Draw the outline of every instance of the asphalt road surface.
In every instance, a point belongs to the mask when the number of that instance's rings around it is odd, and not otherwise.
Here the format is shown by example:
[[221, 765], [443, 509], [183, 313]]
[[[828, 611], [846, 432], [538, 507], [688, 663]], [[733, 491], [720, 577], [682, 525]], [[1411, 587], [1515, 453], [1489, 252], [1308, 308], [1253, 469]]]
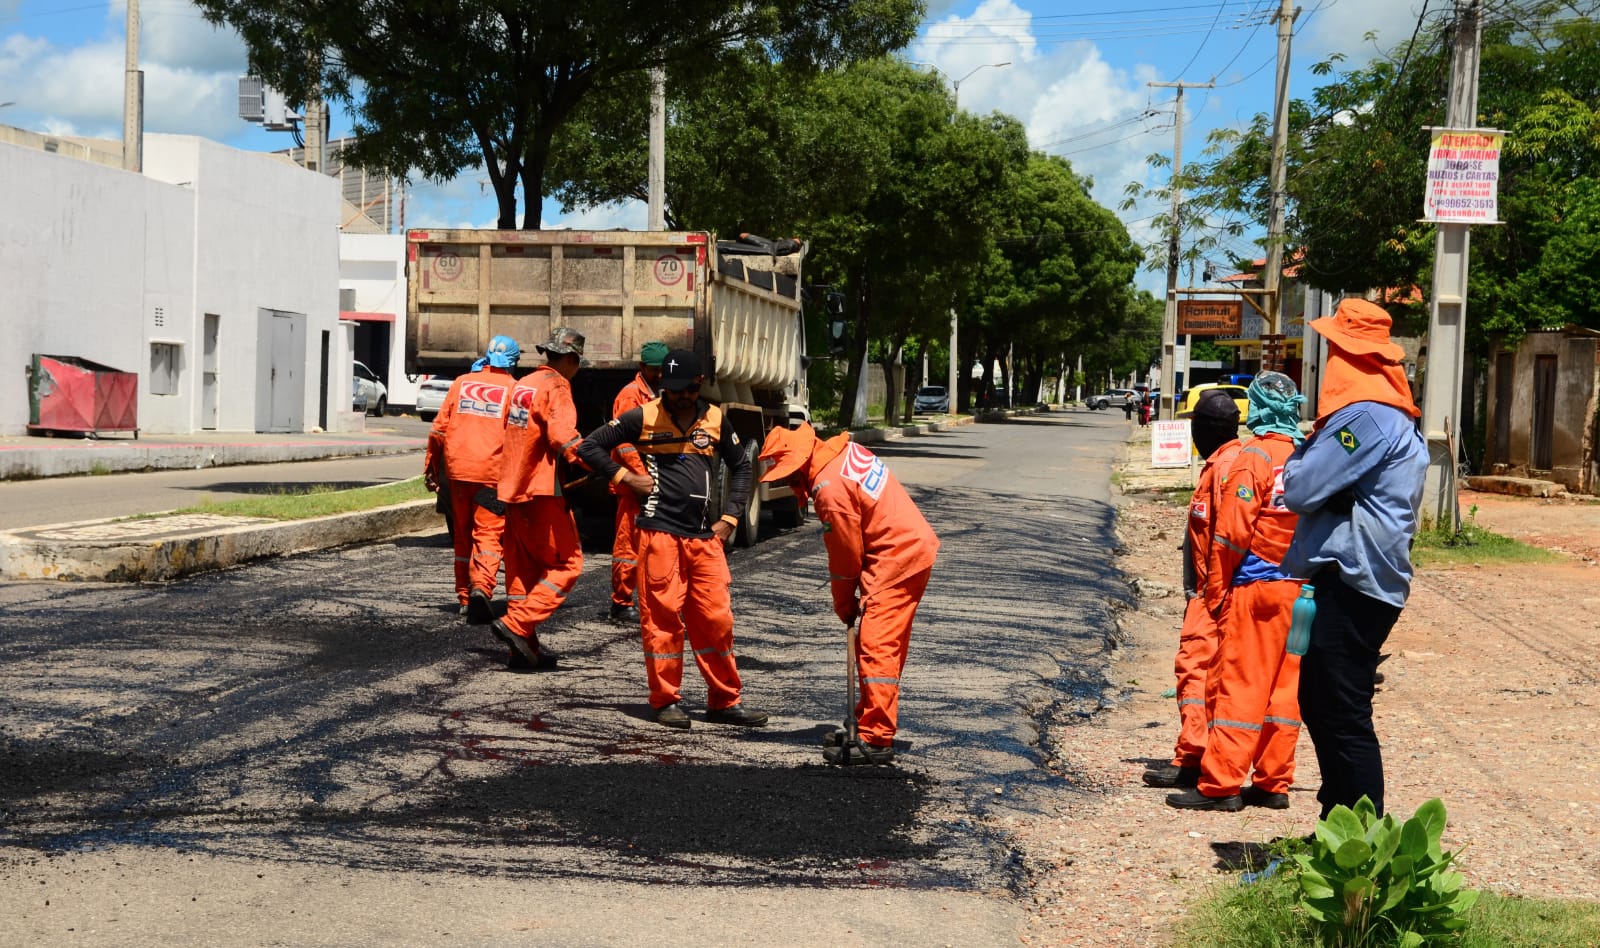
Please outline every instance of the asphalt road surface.
[[919, 616], [903, 681], [898, 767], [837, 769], [822, 764], [819, 742], [844, 716], [844, 631], [831, 612], [821, 534], [813, 521], [732, 556], [736, 646], [746, 702], [773, 712], [770, 727], [751, 731], [704, 721], [704, 683], [688, 668], [683, 693], [694, 727], [672, 732], [649, 721], [637, 631], [599, 618], [608, 596], [607, 555], [592, 550], [571, 601], [541, 632], [563, 667], [536, 675], [505, 671], [503, 646], [457, 618], [443, 532], [271, 561], [158, 587], [13, 583], [0, 587], [0, 895], [9, 941], [61, 944], [844, 944], [1013, 945], [1022, 916], [1004, 826], [1075, 790], [1038, 751], [1038, 723], [1061, 705], [1098, 707], [1105, 636], [1127, 588], [1113, 570], [1109, 468], [1127, 430], [1120, 416], [1072, 411], [1022, 418], [875, 446], [915, 496], [943, 543]]

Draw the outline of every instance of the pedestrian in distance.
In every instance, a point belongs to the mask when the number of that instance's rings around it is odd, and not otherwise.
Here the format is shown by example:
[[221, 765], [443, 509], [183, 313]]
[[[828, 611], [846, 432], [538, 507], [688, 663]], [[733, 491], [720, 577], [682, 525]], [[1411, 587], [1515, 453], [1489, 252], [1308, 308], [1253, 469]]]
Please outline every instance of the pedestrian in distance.
[[[719, 408], [698, 397], [705, 381], [698, 356], [690, 350], [674, 349], [665, 356], [659, 398], [620, 415], [588, 435], [579, 449], [583, 462], [606, 479], [633, 489], [642, 500], [638, 524], [638, 593], [645, 667], [653, 719], [667, 728], [689, 728], [692, 721], [680, 705], [685, 639], [707, 686], [707, 721], [755, 727], [766, 725], [769, 714], [742, 704], [742, 684], [735, 661], [729, 572], [724, 546], [747, 506], [751, 485], [751, 463], [743, 444]], [[718, 457], [728, 467], [728, 486], [721, 510], [711, 510], [710, 497]], [[610, 453], [626, 443], [636, 447], [647, 473], [633, 473], [613, 460]]]
[[1286, 650], [1293, 609], [1302, 582], [1282, 565], [1298, 518], [1284, 505], [1282, 472], [1285, 462], [1303, 437], [1299, 428], [1299, 407], [1304, 401], [1292, 379], [1278, 372], [1263, 372], [1247, 388], [1249, 409], [1246, 421], [1254, 436], [1242, 444], [1217, 492], [1216, 522], [1205, 578], [1205, 599], [1220, 627], [1218, 645], [1206, 673], [1206, 708], [1209, 731], [1196, 786], [1168, 796], [1166, 803], [1174, 808], [1237, 811], [1247, 804], [1282, 810], [1289, 806], [1288, 790], [1293, 781], [1295, 748], [1299, 735], [1298, 683], [1300, 658]]
[[544, 647], [536, 630], [560, 607], [581, 573], [583, 558], [575, 521], [563, 495], [560, 464], [576, 462], [576, 446], [581, 442], [570, 383], [583, 364], [584, 336], [567, 327], [556, 327], [547, 343], [536, 346], [547, 362], [517, 382], [511, 393], [505, 426], [504, 460], [497, 498], [507, 506], [505, 556], [508, 607], [503, 618], [492, 622], [489, 629], [509, 648], [508, 667], [517, 670], [554, 669], [559, 657]]
[[[616, 497], [616, 507], [611, 566], [611, 598], [606, 617], [613, 621], [635, 623], [639, 622], [639, 612], [636, 606], [637, 571], [637, 517], [641, 509], [640, 498], [632, 489], [614, 481], [609, 488]], [[663, 363], [668, 350], [666, 343], [652, 340], [641, 348], [639, 370], [634, 379], [618, 393], [613, 403], [611, 417], [616, 418], [634, 408], [641, 407], [657, 398]], [[613, 451], [612, 460], [635, 474], [646, 474], [645, 467], [633, 444], [623, 444]]]
[[1129, 392], [1125, 398], [1124, 406], [1125, 419], [1131, 423], [1133, 419], [1135, 411], [1139, 404], [1139, 399], [1136, 392]]
[[1183, 581], [1186, 605], [1174, 667], [1179, 718], [1179, 731], [1170, 763], [1148, 770], [1142, 778], [1146, 786], [1177, 788], [1194, 787], [1198, 783], [1201, 762], [1207, 742], [1208, 724], [1205, 701], [1207, 669], [1216, 651], [1220, 633], [1211, 606], [1205, 598], [1220, 487], [1242, 445], [1238, 435], [1240, 419], [1236, 402], [1220, 389], [1203, 392], [1189, 413], [1193, 443], [1203, 462], [1191, 498], [1183, 546]]
[[446, 490], [450, 505], [449, 523], [454, 557], [454, 580], [461, 613], [473, 624], [483, 624], [493, 620], [492, 599], [502, 564], [503, 507], [495, 496], [501, 472], [506, 410], [521, 349], [515, 340], [502, 334], [491, 339], [484, 357], [475, 362], [470, 371], [454, 380], [434, 420], [425, 451], [425, 483], [430, 491]]
[[850, 442], [848, 432], [822, 442], [807, 422], [794, 429], [775, 427], [767, 435], [759, 458], [772, 464], [762, 478], [766, 482], [786, 481], [803, 506], [809, 497], [823, 530], [835, 614], [847, 627], [860, 620], [854, 660], [861, 686], [854, 713], [859, 743], [848, 746], [836, 737], [823, 751], [828, 763], [847, 763], [846, 755], [858, 754], [862, 762], [884, 765], [893, 761], [901, 675], [907, 658], [914, 616], [929, 581], [939, 545], [938, 538], [903, 487], [878, 457], [861, 445]]
[[1365, 795], [1381, 815], [1384, 811], [1384, 776], [1380, 743], [1372, 722], [1374, 678], [1383, 645], [1407, 602], [1413, 573], [1409, 547], [1417, 529], [1428, 458], [1403, 365], [1403, 350], [1390, 339], [1391, 318], [1380, 306], [1362, 299], [1345, 299], [1333, 314], [1309, 324], [1329, 343], [1313, 433], [1289, 459], [1284, 470], [1285, 503], [1301, 517], [1284, 565], [1315, 585], [1315, 612], [1300, 681], [1299, 700], [1323, 778], [1318, 797], [1324, 819], [1338, 805], [1353, 806]]

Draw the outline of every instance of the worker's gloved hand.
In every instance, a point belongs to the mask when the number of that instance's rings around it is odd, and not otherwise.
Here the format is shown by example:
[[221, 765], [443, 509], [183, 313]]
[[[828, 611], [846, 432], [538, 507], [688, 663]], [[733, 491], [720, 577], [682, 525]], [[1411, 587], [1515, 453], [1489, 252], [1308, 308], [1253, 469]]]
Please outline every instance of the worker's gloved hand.
[[507, 505], [498, 499], [496, 488], [484, 486], [474, 494], [473, 501], [476, 505], [489, 510], [497, 516], [505, 516], [507, 509]]
[[424, 482], [426, 489], [430, 492], [437, 492], [439, 488], [439, 484], [433, 472], [430, 470], [424, 472]]
[[1342, 515], [1348, 515], [1352, 510], [1356, 500], [1353, 488], [1348, 488], [1331, 496], [1323, 505], [1326, 510]]

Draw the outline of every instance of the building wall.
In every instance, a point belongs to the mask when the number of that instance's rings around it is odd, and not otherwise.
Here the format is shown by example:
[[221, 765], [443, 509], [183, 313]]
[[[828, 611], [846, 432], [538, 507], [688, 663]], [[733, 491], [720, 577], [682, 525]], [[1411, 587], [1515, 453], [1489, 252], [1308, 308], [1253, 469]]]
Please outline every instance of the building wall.
[[[138, 414], [142, 431], [182, 433], [199, 430], [204, 416], [204, 317], [217, 315], [217, 429], [227, 431], [258, 431], [264, 375], [259, 367], [260, 314], [264, 309], [301, 314], [306, 329], [304, 350], [281, 373], [298, 374], [304, 389], [297, 399], [301, 430], [310, 430], [321, 421], [321, 337], [329, 334], [328, 421], [332, 429], [360, 427], [360, 416], [351, 412], [350, 336], [338, 326], [338, 182], [279, 160], [187, 136], [148, 135], [144, 147], [145, 174], [134, 174], [30, 147], [0, 143], [0, 286], [6, 287], [0, 308], [0, 435], [24, 432], [29, 404], [22, 367], [33, 352], [84, 357], [140, 376]], [[152, 346], [176, 348], [178, 376], [173, 394], [153, 394]]]
[[[1594, 443], [1597, 408], [1596, 374], [1600, 374], [1600, 340], [1593, 335], [1551, 331], [1529, 333], [1513, 351], [1510, 405], [1500, 404], [1498, 374], [1501, 348], [1496, 345], [1489, 360], [1487, 441], [1491, 458], [1495, 450], [1495, 425], [1500, 412], [1509, 412], [1509, 461], [1496, 466], [1496, 473], [1546, 477], [1573, 490], [1593, 489], [1596, 447]], [[1556, 376], [1551, 436], [1552, 464], [1548, 471], [1533, 467], [1535, 394], [1535, 365], [1538, 356], [1555, 356]]]
[[[388, 356], [383, 365], [368, 363], [369, 367], [385, 379], [390, 406], [414, 406], [419, 384], [408, 379], [405, 371], [404, 348], [407, 306], [406, 302], [405, 239], [403, 235], [373, 234], [355, 234], [346, 232], [340, 235], [340, 289], [354, 291], [353, 312], [391, 315], [394, 321], [388, 324], [390, 345]], [[518, 340], [531, 353], [531, 342]]]
[[150, 431], [187, 430], [171, 427], [182, 412], [183, 398], [150, 395], [146, 321], [160, 300], [166, 304], [162, 319], [178, 334], [191, 319], [185, 292], [194, 262], [194, 192], [120, 170], [29, 147], [0, 143], [0, 287], [0, 435], [17, 435], [27, 430], [28, 403], [25, 367], [33, 353], [82, 357], [122, 371], [139, 373], [138, 425]]

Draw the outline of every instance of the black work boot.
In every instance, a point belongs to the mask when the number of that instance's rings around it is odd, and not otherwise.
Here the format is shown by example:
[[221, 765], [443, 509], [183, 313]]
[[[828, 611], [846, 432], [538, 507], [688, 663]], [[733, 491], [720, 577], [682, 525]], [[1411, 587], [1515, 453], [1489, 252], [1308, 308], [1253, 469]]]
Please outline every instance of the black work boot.
[[606, 615], [609, 620], [621, 624], [638, 624], [640, 620], [640, 615], [637, 608], [629, 604], [619, 604], [612, 602]]
[[707, 720], [714, 723], [720, 723], [752, 727], [761, 727], [767, 725], [769, 718], [769, 713], [745, 706], [741, 703], [724, 708], [708, 710], [706, 716]]
[[655, 710], [654, 719], [657, 723], [670, 728], [681, 729], [688, 729], [691, 725], [691, 719], [682, 709], [679, 703], [674, 703]]
[[555, 670], [559, 664], [559, 656], [543, 648], [538, 648], [538, 659], [536, 663], [529, 662], [519, 651], [513, 647], [508, 650], [507, 669], [515, 671]]
[[1236, 793], [1231, 795], [1214, 797], [1203, 794], [1195, 787], [1179, 793], [1168, 795], [1165, 801], [1168, 806], [1181, 809], [1236, 812], [1242, 809], [1244, 805], [1240, 795]]
[[1262, 790], [1253, 785], [1242, 788], [1240, 796], [1245, 805], [1261, 807], [1278, 810], [1284, 810], [1290, 807], [1289, 797], [1287, 793], [1275, 793]]
[[1162, 788], [1191, 788], [1197, 785], [1200, 774], [1200, 768], [1196, 766], [1179, 766], [1168, 763], [1148, 769], [1142, 776], [1143, 783], [1148, 786]]
[[491, 622], [494, 618], [490, 594], [479, 588], [473, 588], [470, 592], [466, 609], [467, 623], [474, 625], [482, 625]]
[[824, 748], [823, 755], [826, 763], [840, 765], [869, 765], [886, 766], [893, 763], [895, 755], [893, 746], [881, 746], [860, 741], [849, 744], [828, 746]]
[[494, 619], [489, 624], [490, 632], [510, 647], [513, 654], [519, 654], [532, 667], [540, 667], [540, 656], [537, 640], [524, 637], [515, 633], [499, 619]]

